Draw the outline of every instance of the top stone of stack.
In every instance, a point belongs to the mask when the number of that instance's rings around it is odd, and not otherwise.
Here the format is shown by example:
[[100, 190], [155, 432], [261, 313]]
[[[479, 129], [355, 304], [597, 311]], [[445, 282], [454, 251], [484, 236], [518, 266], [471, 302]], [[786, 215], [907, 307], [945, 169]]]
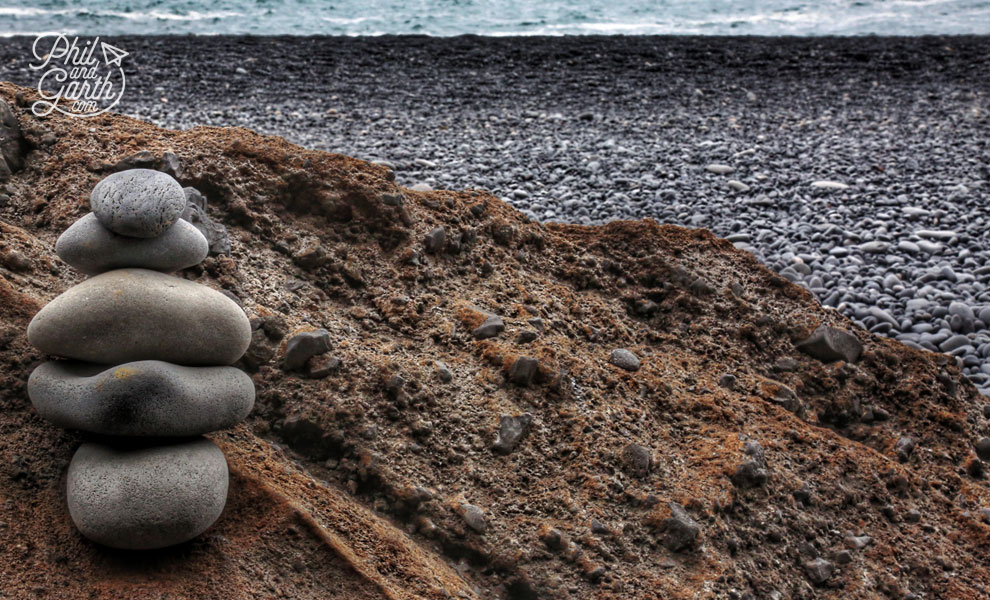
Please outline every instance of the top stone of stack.
[[161, 235], [177, 221], [186, 206], [185, 194], [180, 184], [172, 177], [162, 172], [146, 169], [132, 169], [110, 175], [98, 183], [91, 193], [90, 202], [92, 209], [100, 223], [109, 230], [120, 235], [141, 238], [153, 238]]
[[62, 260], [83, 273], [94, 275], [117, 269], [139, 268], [165, 272], [171, 272], [194, 266], [207, 257], [210, 249], [209, 242], [197, 227], [180, 217], [187, 206], [187, 196], [180, 183], [167, 174], [150, 169], [132, 169], [110, 175], [98, 183], [91, 194], [90, 201], [93, 212], [81, 218], [61, 235], [56, 244], [56, 253]]

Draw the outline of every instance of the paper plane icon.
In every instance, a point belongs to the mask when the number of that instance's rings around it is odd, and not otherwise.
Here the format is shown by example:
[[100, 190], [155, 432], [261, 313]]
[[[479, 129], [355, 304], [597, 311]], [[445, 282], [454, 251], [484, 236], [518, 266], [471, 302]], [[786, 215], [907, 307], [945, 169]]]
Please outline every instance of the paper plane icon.
[[101, 41], [101, 47], [106, 65], [108, 66], [115, 65], [120, 66], [121, 60], [122, 59], [130, 54], [129, 53], [107, 43]]

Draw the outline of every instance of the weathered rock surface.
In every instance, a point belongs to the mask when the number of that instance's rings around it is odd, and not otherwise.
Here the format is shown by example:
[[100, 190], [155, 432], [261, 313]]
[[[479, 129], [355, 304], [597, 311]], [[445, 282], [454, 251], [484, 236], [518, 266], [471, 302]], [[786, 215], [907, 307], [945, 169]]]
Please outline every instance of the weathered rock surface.
[[104, 366], [72, 361], [49, 361], [33, 370], [28, 382], [28, 393], [35, 408], [41, 416], [61, 427], [109, 435], [132, 436], [192, 436], [230, 427], [244, 419], [252, 408], [255, 396], [254, 384], [246, 373], [232, 367], [186, 367], [159, 361], [142, 361], [126, 363], [108, 369]]
[[855, 335], [843, 330], [823, 325], [815, 330], [810, 337], [797, 345], [798, 349], [807, 354], [824, 362], [832, 362], [842, 360], [851, 363], [857, 362], [863, 350], [862, 344]]
[[56, 252], [61, 259], [77, 270], [90, 275], [121, 268], [140, 268], [168, 272], [176, 271], [199, 264], [208, 255], [209, 246], [205, 237], [191, 224], [183, 220], [177, 221], [161, 235], [153, 238], [137, 238], [116, 234], [102, 226], [94, 213], [89, 213], [70, 227], [57, 239]]
[[182, 187], [174, 178], [162, 172], [148, 169], [131, 169], [109, 175], [94, 187], [90, 196], [91, 209], [103, 226], [117, 234], [142, 238], [157, 237], [174, 224], [186, 207], [186, 199]]
[[284, 360], [284, 367], [288, 370], [297, 370], [303, 367], [310, 358], [329, 351], [331, 347], [330, 333], [323, 329], [318, 330], [302, 332], [295, 335], [287, 342]]
[[533, 418], [529, 412], [521, 415], [502, 415], [500, 419], [498, 435], [492, 449], [497, 453], [505, 455], [511, 453], [527, 434]]
[[225, 226], [211, 219], [207, 212], [207, 198], [193, 187], [185, 187], [184, 191], [186, 199], [186, 206], [181, 215], [180, 219], [191, 223], [208, 241], [209, 255], [224, 255], [229, 256], [231, 252], [231, 243]]
[[231, 365], [246, 351], [251, 339], [250, 324], [243, 310], [223, 294], [205, 286], [154, 271], [142, 269], [120, 269], [97, 275], [71, 288], [45, 306], [32, 320], [28, 328], [28, 338], [35, 347], [48, 354], [96, 363], [117, 364], [140, 360], [158, 360], [187, 365]]
[[25, 148], [26, 144], [18, 121], [10, 105], [5, 100], [0, 100], [0, 182], [4, 180], [23, 167]]
[[184, 542], [201, 534], [219, 517], [226, 501], [228, 486], [227, 464], [223, 454], [212, 441], [201, 439], [147, 447], [118, 448], [96, 443], [84, 443], [75, 453], [69, 467], [66, 486], [70, 516], [81, 533], [97, 543], [120, 549], [154, 549]]

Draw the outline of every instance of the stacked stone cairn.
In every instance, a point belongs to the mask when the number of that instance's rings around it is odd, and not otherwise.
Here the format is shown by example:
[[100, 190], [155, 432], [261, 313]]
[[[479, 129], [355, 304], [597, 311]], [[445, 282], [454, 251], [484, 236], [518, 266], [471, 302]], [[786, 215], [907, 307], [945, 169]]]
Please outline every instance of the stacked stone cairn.
[[181, 543], [196, 537], [215, 522], [225, 505], [228, 487], [228, 465], [220, 449], [201, 434], [230, 427], [245, 418], [254, 404], [255, 392], [251, 377], [231, 365], [241, 357], [249, 345], [251, 333], [248, 317], [234, 301], [211, 288], [168, 274], [200, 263], [208, 254], [208, 241], [192, 224], [179, 218], [187, 203], [180, 183], [163, 172], [136, 168], [111, 175], [97, 184], [90, 197], [92, 212], [78, 220], [57, 240], [56, 253], [68, 264], [91, 277], [54, 299], [35, 316], [28, 328], [29, 341], [42, 352], [69, 360], [52, 360], [37, 367], [29, 377], [28, 392], [37, 413], [57, 425], [89, 434], [70, 462], [67, 479], [67, 501], [72, 520], [84, 536], [103, 545], [125, 549], [153, 549]]

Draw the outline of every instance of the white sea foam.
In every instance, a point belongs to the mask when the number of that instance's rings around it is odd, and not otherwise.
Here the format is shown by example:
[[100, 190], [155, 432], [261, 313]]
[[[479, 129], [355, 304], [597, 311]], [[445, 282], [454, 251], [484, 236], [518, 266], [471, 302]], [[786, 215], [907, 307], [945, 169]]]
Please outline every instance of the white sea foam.
[[470, 34], [494, 36], [571, 35], [755, 34], [764, 35], [870, 34], [893, 35], [990, 33], [990, 0], [709, 0], [542, 0], [493, 0], [455, 3], [445, 0], [336, 0], [332, 5], [322, 0], [185, 0], [91, 0], [85, 3], [70, 3], [63, 0], [30, 0], [33, 6], [19, 0], [0, 0], [0, 25], [1, 29], [49, 30], [71, 29], [112, 35], [162, 33], [273, 34], [300, 34], [341, 33], [348, 35], [419, 34], [442, 36]]

